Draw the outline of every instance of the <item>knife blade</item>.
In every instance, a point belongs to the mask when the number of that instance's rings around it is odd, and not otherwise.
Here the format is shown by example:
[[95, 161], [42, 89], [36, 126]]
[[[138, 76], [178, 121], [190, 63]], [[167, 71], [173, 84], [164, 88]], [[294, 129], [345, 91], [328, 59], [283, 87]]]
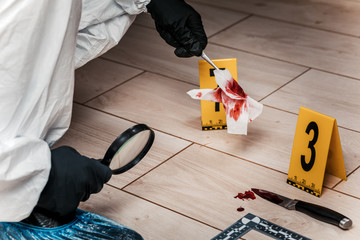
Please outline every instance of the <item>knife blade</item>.
[[337, 212], [327, 208], [314, 204], [295, 199], [291, 199], [275, 193], [270, 192], [265, 190], [252, 188], [251, 190], [259, 196], [269, 201], [285, 208], [289, 210], [295, 210], [306, 214], [314, 218], [327, 223], [335, 225], [345, 230], [349, 229], [352, 225], [352, 220], [341, 214]]

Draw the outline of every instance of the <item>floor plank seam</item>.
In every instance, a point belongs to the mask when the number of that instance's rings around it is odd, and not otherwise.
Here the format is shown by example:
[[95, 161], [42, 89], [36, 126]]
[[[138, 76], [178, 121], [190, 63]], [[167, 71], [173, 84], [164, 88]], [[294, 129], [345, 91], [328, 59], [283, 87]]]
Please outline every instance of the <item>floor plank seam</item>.
[[[214, 42], [209, 42], [209, 44], [214, 44], [212, 45], [218, 46], [231, 50], [242, 52], [256, 56], [257, 56], [273, 60], [290, 64], [306, 68], [311, 68], [311, 69], [331, 74], [351, 79], [355, 80], [360, 81], [360, 78], [355, 77], [339, 73], [338, 73], [323, 69], [297, 63], [265, 55], [242, 49], [231, 47]], [[125, 66], [137, 69], [138, 70], [144, 71], [161, 76], [185, 83], [195, 86], [199, 87], [199, 84], [195, 84], [178, 78], [175, 78], [172, 76], [161, 73], [159, 73], [155, 71], [151, 71], [144, 69], [141, 68], [135, 64], [135, 65], [128, 64], [117, 61], [112, 59], [105, 56], [100, 56], [99, 58], [103, 60], [109, 61], [115, 63]]]
[[232, 50], [238, 51], [261, 57], [263, 57], [269, 59], [294, 65], [306, 68], [311, 68], [315, 70], [331, 74], [347, 78], [355, 80], [360, 81], [360, 78], [355, 77], [339, 73], [333, 72], [323, 69], [318, 68], [311, 66], [305, 65], [298, 63], [288, 61], [283, 59], [272, 57], [270, 56], [257, 53], [246, 50], [228, 46], [214, 42], [208, 42], [211, 44]]
[[[342, 180], [338, 182], [332, 187], [331, 188], [332, 190], [336, 190], [335, 189], [338, 185], [344, 181], [345, 180], [340, 179]], [[348, 177], [348, 176], [347, 175], [347, 177]]]
[[89, 105], [81, 104], [79, 105], [83, 105], [81, 106], [86, 107], [99, 112], [109, 115], [113, 117], [115, 117], [126, 121], [131, 122], [135, 124], [140, 124], [139, 122], [129, 119], [121, 117], [115, 114], [99, 109]]
[[156, 169], [170, 160], [193, 145], [195, 143], [190, 143], [190, 144], [174, 154], [163, 161], [146, 172], [140, 175], [140, 176], [133, 180], [129, 183], [122, 187], [121, 190], [123, 190], [127, 187], [131, 185], [133, 183], [140, 179], [149, 173]]
[[129, 67], [131, 67], [140, 70], [145, 71], [152, 74], [158, 75], [162, 77], [164, 77], [180, 82], [184, 83], [198, 87], [199, 87], [199, 84], [195, 84], [181, 79], [175, 78], [173, 76], [169, 76], [165, 74], [152, 71], [151, 71], [134, 66], [136, 65], [125, 64], [121, 62], [119, 62], [115, 60], [108, 58], [104, 56], [101, 57], [101, 59], [105, 60], [122, 65]]
[[259, 100], [259, 102], [263, 101], [264, 100], [268, 97], [276, 92], [290, 83], [297, 79], [311, 70], [311, 68], [306, 69], [304, 72], [303, 72], [299, 74], [292, 79], [291, 79], [287, 82], [281, 86], [279, 87], [278, 88], [267, 95]]
[[340, 126], [337, 127], [350, 131], [357, 133], [360, 133], [360, 131], [352, 129], [346, 127]]
[[155, 24], [154, 27], [152, 27], [139, 23], [136, 22], [136, 19], [135, 22], [133, 24], [137, 26], [143, 27], [154, 30]]
[[349, 197], [356, 198], [354, 199], [360, 200], [360, 197], [357, 197], [353, 195], [346, 193], [335, 189], [331, 189], [329, 190], [333, 190], [333, 191], [338, 193], [341, 194], [345, 195]]
[[[130, 122], [137, 124], [139, 124], [141, 123], [127, 118], [122, 117], [112, 113], [99, 109], [89, 105], [85, 105], [77, 103], [78, 104], [83, 106], [100, 112], [111, 116], [114, 117]], [[188, 139], [175, 135], [171, 133], [169, 133], [160, 129], [159, 129], [152, 127], [149, 125], [150, 128], [154, 130], [161, 133], [177, 138], [191, 143], [193, 142], [192, 140]], [[195, 141], [194, 143], [196, 143]], [[199, 124], [200, 126], [200, 123]]]
[[219, 31], [208, 36], [208, 40], [209, 39], [215, 36], [216, 35], [221, 33], [238, 24], [242, 22], [243, 21], [244, 21], [253, 16], [254, 15], [250, 14], [246, 16], [232, 24], [231, 24], [228, 26], [220, 30]]
[[[110, 58], [109, 58], [105, 56], [106, 54], [99, 56], [100, 59], [114, 63], [118, 64], [132, 68], [142, 71], [146, 71], [147, 70], [143, 69], [136, 65], [132, 65], [125, 63], [119, 62]], [[118, 45], [122, 43], [120, 41]], [[116, 48], [116, 47], [117, 46], [113, 47]]]
[[338, 34], [355, 38], [359, 39], [360, 37], [360, 36], [354, 34], [350, 34], [336, 31], [324, 28], [321, 28], [306, 24], [302, 24], [297, 22], [289, 21], [285, 21], [287, 20], [272, 17], [265, 15], [260, 14], [258, 13], [241, 10], [236, 10], [226, 7], [222, 7], [215, 4], [199, 2], [190, 0], [189, 2], [191, 3], [195, 3], [220, 9], [226, 10], [229, 11], [235, 11], [244, 14], [251, 14], [251, 15], [263, 18], [286, 23], [308, 28], [323, 31]]
[[144, 74], [145, 73], [147, 72], [143, 70], [141, 73], [139, 73], [132, 77], [120, 83], [105, 91], [101, 93], [96, 96], [91, 98], [88, 100], [82, 103], [84, 104], [84, 105], [101, 96], [105, 94], [122, 85], [132, 80], [133, 79], [138, 77]]
[[355, 39], [359, 40], [359, 36], [345, 33], [340, 32], [328, 29], [320, 28], [313, 26], [299, 23], [275, 18], [264, 15], [253, 14], [256, 16], [260, 18], [268, 19], [269, 20], [281, 22], [298, 26], [316, 30], [326, 32], [340, 35], [352, 38], [357, 38]]
[[[296, 115], [297, 117], [298, 113], [295, 113], [284, 109], [278, 108], [274, 106], [266, 104], [263, 103], [264, 106], [280, 111], [294, 115]], [[349, 128], [339, 125], [338, 126], [338, 128], [344, 129], [355, 133], [360, 133], [360, 131], [353, 129]], [[340, 123], [336, 123], [338, 124]]]
[[210, 7], [216, 8], [218, 11], [223, 10], [234, 12], [246, 15], [250, 15], [249, 14], [253, 15], [253, 13], [252, 12], [244, 11], [236, 9], [233, 9], [225, 7], [219, 6], [215, 4], [200, 2], [196, 1], [188, 0], [188, 2], [191, 6], [191, 3], [196, 3], [194, 4], [202, 5]]
[[200, 144], [195, 142], [195, 144], [202, 146], [221, 153], [238, 159], [249, 163], [257, 165], [261, 167], [267, 168], [268, 169], [282, 174], [286, 174], [287, 176], [287, 173], [281, 171], [267, 166], [261, 164], [247, 159], [242, 157], [237, 156], [233, 154], [225, 152], [225, 151], [214, 148], [204, 145]]
[[[358, 166], [347, 175], [347, 178], [357, 171], [360, 167], [360, 165]], [[339, 183], [338, 182], [338, 184], [339, 184]]]
[[177, 211], [165, 206], [148, 199], [140, 196], [129, 191], [122, 189], [120, 189], [113, 185], [109, 184], [106, 184], [120, 191], [122, 191], [133, 196], [160, 207], [177, 214], [202, 224], [217, 230], [220, 231], [222, 231], [223, 230], [216, 227], [202, 221], [187, 215], [178, 211]]

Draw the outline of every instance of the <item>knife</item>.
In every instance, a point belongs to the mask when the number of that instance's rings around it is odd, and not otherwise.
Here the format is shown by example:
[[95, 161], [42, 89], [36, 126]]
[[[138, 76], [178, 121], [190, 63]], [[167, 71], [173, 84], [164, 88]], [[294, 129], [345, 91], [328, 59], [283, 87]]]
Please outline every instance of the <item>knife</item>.
[[321, 221], [335, 225], [343, 229], [349, 229], [352, 225], [352, 220], [341, 214], [330, 209], [321, 206], [306, 202], [300, 200], [290, 199], [281, 195], [264, 190], [252, 188], [251, 190], [258, 195], [263, 198], [267, 200], [283, 207], [289, 210], [296, 210], [306, 214], [312, 217]]

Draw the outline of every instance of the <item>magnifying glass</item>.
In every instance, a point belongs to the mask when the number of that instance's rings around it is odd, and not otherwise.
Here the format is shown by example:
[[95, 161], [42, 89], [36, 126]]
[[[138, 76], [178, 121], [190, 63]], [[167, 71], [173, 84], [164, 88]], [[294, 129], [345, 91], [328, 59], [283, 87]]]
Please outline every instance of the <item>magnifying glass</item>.
[[154, 141], [155, 136], [154, 131], [150, 129], [147, 125], [143, 124], [138, 124], [128, 129], [119, 136], [115, 140], [110, 146], [104, 156], [104, 157], [100, 162], [106, 165], [112, 170], [113, 174], [120, 174], [127, 171], [136, 165], [147, 153], [150, 149]]

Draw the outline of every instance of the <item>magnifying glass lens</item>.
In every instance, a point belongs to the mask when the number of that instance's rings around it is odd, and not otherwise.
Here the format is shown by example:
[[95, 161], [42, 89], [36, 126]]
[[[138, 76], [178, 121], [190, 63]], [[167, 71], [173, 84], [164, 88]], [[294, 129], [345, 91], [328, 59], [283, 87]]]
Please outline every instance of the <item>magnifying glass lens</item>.
[[119, 174], [127, 171], [136, 165], [147, 153], [150, 149], [154, 141], [154, 131], [144, 124], [138, 124], [128, 129], [119, 136], [110, 146], [104, 156], [101, 162], [106, 165], [109, 166], [113, 173], [114, 174]]
[[147, 144], [151, 134], [150, 130], [146, 130], [136, 134], [123, 144], [115, 154], [110, 164], [110, 169], [117, 169], [121, 168], [129, 163], [135, 159], [143, 150]]

